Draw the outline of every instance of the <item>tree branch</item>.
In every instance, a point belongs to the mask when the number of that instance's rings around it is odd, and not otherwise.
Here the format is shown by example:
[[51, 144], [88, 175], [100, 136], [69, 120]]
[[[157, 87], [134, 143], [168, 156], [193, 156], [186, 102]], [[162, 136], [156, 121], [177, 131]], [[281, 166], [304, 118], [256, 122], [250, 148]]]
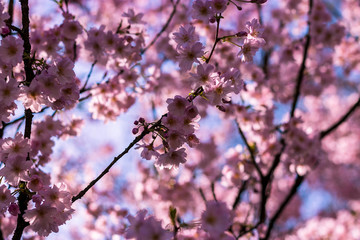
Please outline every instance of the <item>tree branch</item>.
[[270, 238], [271, 232], [273, 228], [275, 223], [282, 213], [288, 204], [295, 195], [300, 185], [301, 185], [305, 178], [305, 176], [303, 176], [297, 175], [294, 183], [289, 193], [280, 206], [274, 215], [270, 220], [268, 228], [265, 236], [266, 237], [261, 240], [266, 240]]
[[206, 63], [209, 63], [214, 51], [217, 44], [222, 38], [220, 38], [218, 37], [219, 33], [219, 29], [221, 17], [221, 13], [217, 18], [216, 16], [216, 21], [217, 25], [216, 28], [215, 41], [210, 53], [209, 57], [206, 59]]
[[29, 195], [24, 191], [26, 190], [21, 190], [18, 197], [18, 203], [20, 211], [20, 214], [18, 214], [17, 223], [17, 224], [12, 240], [20, 240], [22, 236], [24, 228], [30, 225], [29, 222], [25, 221], [23, 217], [24, 213], [25, 215], [25, 210], [27, 209], [27, 205], [30, 200], [30, 199]]
[[86, 86], [92, 74], [94, 66], [95, 66], [97, 62], [96, 58], [95, 60], [92, 64], [88, 74], [85, 82], [83, 86], [80, 90], [80, 92], [83, 92], [86, 88]]
[[237, 196], [236, 197], [232, 206], [232, 210], [235, 210], [239, 204], [241, 199], [241, 194], [246, 190], [247, 182], [248, 181], [244, 181], [241, 186], [238, 190]]
[[356, 109], [356, 108], [360, 106], [360, 97], [355, 104], [343, 115], [340, 119], [327, 129], [320, 132], [320, 139], [322, 139], [338, 128], [339, 126], [347, 120]]
[[[35, 75], [32, 69], [31, 52], [30, 36], [30, 32], [29, 25], [30, 25], [28, 0], [20, 0], [21, 5], [22, 19], [22, 28], [21, 32], [22, 32], [21, 36], [24, 42], [23, 46], [24, 48], [23, 56], [24, 68], [26, 77], [25, 82], [25, 86], [29, 87], [31, 83], [35, 76]], [[12, 240], [20, 240], [22, 236], [25, 227], [26, 227], [30, 224], [24, 220], [23, 216], [27, 209], [27, 205], [30, 200], [29, 196], [25, 190], [21, 190], [19, 194], [18, 199], [18, 203], [20, 211], [18, 215], [16, 228]], [[31, 109], [25, 109], [25, 123], [24, 138], [30, 139], [31, 133], [32, 120], [33, 116]], [[25, 160], [30, 160], [28, 153], [28, 158]]]
[[264, 177], [262, 172], [259, 166], [256, 161], [254, 153], [251, 147], [248, 142], [246, 137], [242, 130], [238, 121], [235, 121], [237, 125], [238, 129], [239, 132], [248, 150], [250, 154], [251, 160], [256, 169], [256, 170], [259, 175], [260, 179], [263, 179]]
[[112, 166], [120, 159], [126, 154], [127, 154], [130, 149], [138, 142], [154, 129], [161, 124], [162, 117], [158, 121], [149, 128], [145, 128], [142, 133], [135, 138], [125, 149], [124, 151], [114, 158], [112, 162], [108, 165], [98, 177], [92, 181], [81, 191], [75, 196], [72, 197], [72, 202], [74, 202], [81, 198], [107, 173], [108, 173]]
[[168, 27], [170, 23], [176, 12], [178, 4], [179, 4], [180, 0], [177, 0], [175, 4], [173, 5], [173, 9], [168, 19], [162, 28], [156, 35], [150, 43], [149, 45], [144, 48], [141, 52], [141, 54], [144, 54], [151, 46], [155, 44], [155, 43], [162, 34]]
[[[290, 118], [293, 118], [297, 104], [300, 94], [302, 82], [303, 81], [304, 73], [306, 66], [306, 62], [309, 48], [311, 40], [310, 33], [310, 20], [308, 20], [308, 32], [306, 36], [306, 40], [305, 45], [303, 51], [303, 57], [300, 69], [299, 70], [295, 88], [294, 93], [294, 97], [290, 113]], [[312, 8], [313, 2], [313, 0], [309, 0], [309, 9], [308, 16], [310, 16]]]

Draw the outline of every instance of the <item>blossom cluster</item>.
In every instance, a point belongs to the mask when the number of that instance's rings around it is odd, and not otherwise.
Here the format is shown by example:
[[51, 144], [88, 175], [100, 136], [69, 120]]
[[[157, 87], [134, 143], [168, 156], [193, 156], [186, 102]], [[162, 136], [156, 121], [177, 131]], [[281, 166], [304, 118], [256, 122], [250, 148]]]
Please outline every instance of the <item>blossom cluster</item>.
[[[35, 203], [35, 208], [25, 211], [24, 219], [30, 222], [31, 229], [36, 232], [41, 236], [48, 236], [52, 232], [58, 232], [59, 226], [65, 224], [65, 222], [71, 218], [71, 214], [75, 211], [71, 207], [71, 194], [66, 190], [66, 185], [62, 184], [59, 187], [55, 185], [51, 187], [49, 186], [45, 186], [39, 189], [37, 194], [32, 196], [32, 202]], [[32, 180], [32, 182], [37, 182], [36, 180]]]
[[115, 66], [117, 65], [124, 66], [125, 64], [130, 65], [140, 60], [141, 60], [140, 51], [144, 44], [144, 40], [140, 33], [136, 38], [126, 35], [122, 37], [123, 33], [119, 32], [115, 33], [109, 30], [110, 31], [105, 32], [105, 26], [103, 25], [99, 28], [91, 28], [87, 33], [87, 38], [84, 42], [85, 49], [89, 51], [95, 60], [102, 62], [104, 65], [109, 59], [111, 64]]
[[[359, 208], [350, 207], [350, 199], [359, 204], [360, 187], [352, 183], [360, 181], [359, 150], [352, 144], [360, 141], [359, 115], [358, 82], [360, 63], [358, 42], [360, 7], [355, 0], [340, 1], [336, 5], [320, 0], [278, 0], [276, 4], [261, 5], [267, 0], [184, 0], [156, 1], [151, 4], [145, 1], [93, 1], [76, 0], [51, 2], [56, 9], [45, 8], [50, 13], [39, 17], [35, 9], [44, 1], [9, 1], [7, 6], [0, 0], [0, 181], [0, 238], [9, 239], [12, 233], [20, 238], [45, 238], [74, 216], [85, 220], [63, 227], [72, 238], [109, 239], [215, 239], [219, 240], [254, 239], [359, 238]], [[115, 121], [130, 108], [142, 109], [131, 132], [137, 137], [100, 173], [104, 164], [118, 142], [101, 145], [99, 136], [95, 134], [97, 148], [89, 147], [80, 140], [77, 144], [58, 142], [79, 134], [85, 118], [106, 121]], [[304, 220], [301, 214], [311, 200], [314, 186], [319, 186], [337, 204], [319, 211], [319, 217], [308, 220], [302, 227], [289, 225], [289, 220], [298, 224]], [[144, 161], [128, 161], [116, 170], [116, 164], [135, 145], [143, 159], [154, 160], [155, 167]], [[310, 194], [296, 195], [302, 182], [311, 187], [300, 190]], [[89, 75], [80, 76], [86, 64], [90, 67]], [[67, 121], [75, 110], [83, 116]], [[145, 121], [151, 109], [155, 120], [150, 122]], [[74, 200], [85, 207], [75, 212]], [[157, 112], [165, 108], [167, 113], [158, 118]], [[291, 116], [285, 119], [287, 107], [291, 107]], [[355, 103], [348, 113], [343, 107]], [[30, 223], [25, 229], [20, 229], [23, 221]], [[74, 147], [80, 152], [79, 157], [71, 151]], [[86, 111], [80, 102], [88, 103]]]
[[60, 110], [64, 108], [73, 108], [79, 99], [80, 94], [79, 83], [76, 78], [73, 70], [74, 64], [69, 58], [59, 58], [50, 66], [46, 66], [33, 80], [30, 86], [23, 89], [24, 91], [20, 95], [19, 99], [23, 101], [25, 107], [30, 109], [34, 112], [38, 112], [41, 111], [43, 105], [51, 106], [52, 109], [56, 110]]
[[[193, 147], [200, 142], [194, 133], [199, 127], [198, 122], [200, 119], [197, 108], [194, 104], [187, 99], [178, 95], [171, 99], [166, 100], [168, 112], [162, 119], [162, 127], [156, 131], [155, 140], [157, 136], [162, 139], [162, 146], [154, 147], [154, 140], [149, 144], [138, 145], [138, 148], [143, 148], [141, 156], [148, 160], [150, 160], [153, 155], [157, 158], [156, 166], [157, 165], [162, 168], [178, 168], [180, 164], [185, 164], [187, 155], [183, 146], [185, 142], [191, 147]], [[144, 119], [140, 117], [140, 120], [135, 122], [137, 124], [144, 124]], [[162, 148], [164, 152], [161, 155], [157, 150]], [[138, 133], [137, 128], [134, 128], [133, 133]]]
[[172, 236], [171, 232], [167, 231], [162, 227], [161, 223], [162, 222], [157, 220], [152, 216], [150, 216], [146, 217], [148, 211], [144, 210], [139, 210], [141, 211], [138, 211], [135, 217], [131, 215], [127, 217], [130, 223], [130, 225], [126, 232], [125, 237], [128, 239], [132, 239], [134, 238], [138, 240], [154, 239], [165, 240], [170, 239]]
[[[4, 177], [4, 181], [14, 187], [21, 186], [25, 184], [28, 190], [31, 191], [33, 207], [25, 211], [24, 218], [29, 221], [33, 230], [42, 236], [46, 236], [53, 232], [58, 232], [58, 226], [62, 225], [71, 218], [71, 214], [75, 211], [71, 207], [71, 196], [65, 184], [55, 185], [51, 186], [50, 176], [41, 170], [38, 166], [43, 166], [50, 160], [50, 156], [54, 142], [51, 137], [60, 137], [75, 136], [81, 124], [78, 119], [74, 118], [67, 126], [60, 121], [47, 116], [44, 121], [35, 122], [31, 140], [24, 138], [20, 132], [13, 138], [7, 138], [2, 141], [0, 154], [2, 162], [6, 165], [0, 169], [0, 174]], [[14, 197], [10, 195], [11, 191], [5, 188], [4, 183], [1, 186], [1, 213], [5, 213], [6, 209], [8, 208], [9, 213], [15, 216], [19, 213], [19, 208]]]
[[206, 23], [215, 21], [215, 14], [219, 14], [223, 13], [226, 9], [228, 4], [228, 0], [195, 0], [192, 6], [192, 18], [200, 20]]
[[224, 104], [230, 100], [231, 93], [238, 94], [244, 87], [244, 82], [241, 78], [241, 74], [239, 70], [234, 68], [230, 68], [224, 73], [217, 72], [213, 72], [214, 68], [211, 64], [201, 64], [197, 66], [197, 73], [190, 73], [191, 77], [189, 79], [192, 83], [194, 87], [198, 87], [203, 86], [205, 95], [205, 97], [210, 105], [217, 106]]
[[130, 93], [125, 88], [130, 85], [134, 85], [137, 79], [137, 76], [135, 72], [131, 70], [126, 70], [122, 75], [113, 77], [106, 82], [96, 85], [92, 88], [90, 92], [93, 97], [89, 105], [89, 110], [92, 114], [94, 119], [106, 120], [115, 120], [121, 113], [125, 112], [129, 108], [135, 103], [135, 98], [134, 94]]
[[287, 144], [285, 151], [288, 156], [289, 165], [290, 171], [296, 172], [297, 174], [302, 175], [307, 173], [317, 165], [325, 157], [321, 145], [319, 137], [315, 135], [316, 136], [311, 137], [299, 127], [301, 120], [295, 118], [285, 125], [285, 132], [284, 136], [286, 140]]

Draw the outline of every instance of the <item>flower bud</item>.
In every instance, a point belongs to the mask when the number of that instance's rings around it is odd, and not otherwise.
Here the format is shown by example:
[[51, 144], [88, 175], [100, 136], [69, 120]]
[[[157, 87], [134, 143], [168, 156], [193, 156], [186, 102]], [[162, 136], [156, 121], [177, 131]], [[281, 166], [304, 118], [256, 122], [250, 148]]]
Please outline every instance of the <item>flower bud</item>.
[[139, 130], [138, 128], [133, 128], [132, 131], [133, 134], [137, 134]]

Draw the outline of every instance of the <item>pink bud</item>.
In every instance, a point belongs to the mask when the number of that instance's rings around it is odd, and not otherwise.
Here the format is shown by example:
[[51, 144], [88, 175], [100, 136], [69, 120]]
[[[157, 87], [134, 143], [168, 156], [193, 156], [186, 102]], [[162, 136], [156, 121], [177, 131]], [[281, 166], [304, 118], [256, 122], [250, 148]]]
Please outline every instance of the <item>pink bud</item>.
[[133, 134], [137, 134], [139, 130], [138, 128], [133, 128], [132, 131]]
[[235, 35], [238, 37], [245, 37], [249, 34], [247, 32], [243, 31], [239, 32]]
[[144, 122], [145, 124], [145, 119], [141, 117], [139, 118], [139, 122], [143, 124]]
[[11, 203], [8, 209], [9, 213], [14, 216], [18, 216], [16, 215], [20, 214], [19, 206], [15, 203]]
[[10, 33], [10, 29], [7, 27], [3, 27], [1, 30], [1, 34], [5, 35]]

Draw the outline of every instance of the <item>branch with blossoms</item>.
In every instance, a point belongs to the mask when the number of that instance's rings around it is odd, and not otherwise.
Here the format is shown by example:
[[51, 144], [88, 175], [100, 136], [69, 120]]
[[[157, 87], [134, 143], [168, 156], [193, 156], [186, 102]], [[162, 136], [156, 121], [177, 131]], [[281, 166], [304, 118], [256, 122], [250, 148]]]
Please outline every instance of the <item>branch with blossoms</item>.
[[[19, 22], [15, 1], [9, 0], [8, 14], [0, 1], [0, 27], [1, 31], [0, 58], [0, 120], [2, 124], [0, 146], [1, 168], [0, 204], [1, 222], [0, 237], [18, 239], [33, 235], [44, 237], [59, 231], [60, 225], [84, 237], [67, 222], [74, 215], [83, 217], [74, 202], [85, 205], [85, 232], [94, 233], [101, 238], [162, 239], [196, 238], [201, 239], [262, 239], [295, 237], [300, 225], [288, 231], [284, 222], [298, 211], [303, 196], [297, 197], [297, 192], [304, 182], [318, 182], [336, 196], [354, 196], [357, 191], [336, 188], [332, 178], [349, 163], [356, 171], [357, 150], [348, 147], [343, 138], [351, 138], [352, 143], [358, 141], [357, 112], [360, 102], [359, 98], [344, 115], [337, 105], [347, 99], [343, 92], [357, 92], [351, 79], [343, 83], [334, 71], [334, 66], [342, 66], [345, 77], [357, 71], [358, 62], [354, 30], [332, 21], [328, 6], [317, 0], [309, 0], [308, 5], [297, 1], [280, 1], [281, 8], [274, 8], [269, 15], [272, 24], [267, 24], [261, 13], [267, 9], [266, 0], [181, 0], [171, 0], [171, 7], [161, 3], [150, 11], [136, 2], [122, 1], [98, 1], [87, 11], [87, 1], [54, 1], [61, 16], [53, 27], [48, 27], [46, 19], [29, 16], [29, 9], [34, 3], [21, 0], [22, 28], [14, 26]], [[83, 110], [83, 104], [73, 111], [84, 100], [90, 105], [87, 114], [92, 120], [113, 121], [134, 106], [141, 109], [141, 116], [134, 122], [131, 133], [136, 136], [120, 153], [115, 155], [97, 176], [88, 170], [94, 166], [92, 159], [105, 159], [110, 150], [108, 146], [87, 157], [88, 150], [82, 152], [79, 161], [61, 156], [61, 167], [55, 163], [58, 140], [78, 136], [85, 120], [77, 117], [68, 118], [68, 114]], [[123, 184], [124, 173], [119, 175], [114, 166], [127, 156], [132, 148], [139, 149], [141, 159], [152, 161], [138, 161], [136, 180], [129, 179]], [[160, 18], [165, 10], [167, 20], [159, 31], [147, 40], [146, 29], [151, 29], [151, 20]], [[213, 114], [221, 119], [206, 132], [206, 124], [200, 128], [200, 119], [211, 119]], [[81, 81], [75, 75], [84, 60], [91, 68]], [[289, 106], [288, 118], [277, 124], [281, 110], [279, 103]], [[25, 111], [23, 116], [12, 117], [18, 105], [23, 105]], [[74, 183], [84, 173], [88, 184], [81, 187]], [[345, 168], [345, 175], [354, 182], [359, 179]], [[344, 156], [336, 147], [338, 142], [350, 157]], [[149, 109], [153, 112], [153, 121], [145, 121]], [[135, 214], [124, 208], [125, 203], [137, 210]], [[158, 109], [166, 108], [160, 119], [156, 117]], [[102, 71], [104, 75], [95, 81], [93, 74]], [[355, 222], [356, 216], [348, 214], [346, 219]], [[116, 23], [108, 16], [121, 16]], [[299, 22], [295, 28], [292, 20], [295, 15]], [[248, 18], [253, 14], [258, 15], [260, 20]], [[342, 154], [343, 162], [335, 158], [337, 154]], [[24, 122], [25, 128], [23, 133], [19, 130]], [[81, 150], [83, 143], [75, 146]], [[240, 142], [236, 147], [227, 147]], [[316, 172], [323, 177], [316, 178]], [[82, 17], [78, 18], [70, 10]]]
[[142, 54], [144, 54], [149, 48], [155, 44], [155, 43], [166, 30], [171, 22], [173, 18], [176, 13], [177, 8], [178, 4], [179, 6], [180, 0], [176, 0], [176, 2], [172, 2], [173, 6], [173, 9], [167, 20], [161, 29], [156, 35], [150, 43], [142, 50], [141, 51]]
[[[163, 167], [172, 168], [178, 168], [180, 163], [183, 163], [187, 160], [183, 159], [186, 155], [183, 148], [175, 151], [174, 150], [183, 144], [185, 139], [190, 146], [198, 141], [195, 135], [192, 132], [196, 129], [192, 129], [193, 126], [191, 121], [198, 116], [196, 107], [193, 105], [189, 105], [187, 102], [191, 103], [196, 97], [202, 94], [203, 90], [199, 87], [194, 93], [190, 93], [188, 99], [177, 96], [173, 99], [168, 99], [169, 106], [168, 107], [169, 112], [163, 115], [159, 120], [154, 123], [146, 123], [142, 117], [134, 123], [140, 126], [133, 129], [133, 134], [137, 134], [141, 126], [143, 128], [142, 132], [126, 147], [124, 151], [114, 158], [112, 162], [101, 172], [101, 174], [92, 181], [82, 190], [75, 196], [72, 197], [72, 202], [81, 199], [101, 178], [105, 176], [116, 162], [129, 152], [129, 150], [145, 137], [147, 134], [152, 133], [155, 137], [150, 145], [143, 145], [144, 149], [142, 156], [150, 159], [152, 155], [159, 155], [155, 152], [153, 144], [157, 136], [163, 139], [168, 137], [169, 141], [164, 141], [165, 152], [162, 156], [158, 156], [158, 164]], [[185, 125], [183, 126], [185, 131], [189, 131], [189, 135], [180, 136], [180, 132], [185, 132], [183, 131], [175, 132], [171, 130], [172, 127], [178, 125], [176, 121], [180, 123], [179, 119], [173, 118], [174, 113], [178, 117], [183, 114], [188, 115], [183, 119], [181, 119]], [[163, 159], [165, 155], [172, 158], [170, 161]], [[164, 126], [162, 123], [164, 120]]]
[[[295, 181], [292, 186], [288, 194], [281, 204], [280, 205], [278, 209], [272, 218], [270, 219], [268, 228], [264, 239], [269, 239], [270, 237], [271, 232], [276, 222], [285, 209], [286, 207], [295, 195], [297, 192], [299, 188], [304, 181], [306, 177], [306, 175], [296, 175]], [[360, 105], [360, 97], [355, 104], [336, 122], [331, 126], [325, 130], [321, 131], [320, 134], [320, 140], [321, 140], [326, 136], [335, 130], [349, 118]]]

